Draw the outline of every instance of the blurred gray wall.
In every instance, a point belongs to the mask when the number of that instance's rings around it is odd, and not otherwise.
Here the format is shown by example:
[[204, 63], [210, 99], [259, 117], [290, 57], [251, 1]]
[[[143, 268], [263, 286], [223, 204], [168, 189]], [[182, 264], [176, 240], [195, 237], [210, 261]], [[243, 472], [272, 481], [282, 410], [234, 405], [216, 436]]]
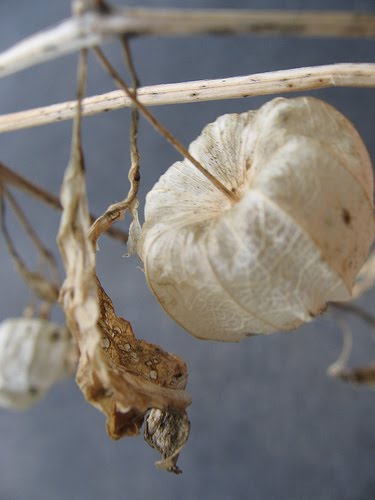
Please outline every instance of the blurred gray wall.
[[[23, 415], [0, 410], [0, 500], [127, 499], [189, 499], [366, 500], [375, 498], [375, 394], [369, 389], [349, 386], [326, 376], [326, 370], [341, 351], [342, 337], [336, 324], [328, 316], [292, 333], [250, 339], [235, 345], [201, 342], [187, 335], [164, 314], [149, 291], [136, 258], [123, 259], [124, 249], [120, 244], [103, 237], [98, 256], [99, 277], [115, 302], [118, 313], [131, 321], [137, 335], [182, 356], [190, 367], [188, 389], [194, 400], [189, 412], [192, 425], [191, 437], [181, 457], [182, 476], [176, 477], [154, 470], [153, 462], [159, 457], [139, 437], [112, 443], [106, 435], [103, 415], [86, 403], [73, 380], [58, 385], [42, 403]], [[143, 84], [235, 76], [285, 68], [341, 62], [373, 62], [375, 40], [270, 38], [242, 36], [136, 40], [133, 45], [135, 60]], [[127, 192], [128, 138], [129, 110], [121, 110], [84, 120], [84, 137], [91, 211], [98, 213]], [[71, 123], [65, 123], [0, 135], [0, 160], [57, 194], [69, 155]], [[75, 91], [75, 56], [70, 56], [0, 80], [0, 113], [5, 113], [72, 99]], [[27, 0], [0, 0], [1, 51], [18, 40], [69, 15], [69, 1]], [[153, 112], [187, 145], [197, 136], [203, 126], [221, 114], [256, 108], [272, 97], [156, 107]], [[335, 105], [355, 123], [375, 159], [375, 89], [330, 89], [311, 93]], [[192, 0], [183, 7], [271, 8], [282, 9], [347, 9], [374, 12], [374, 0], [232, 0]], [[162, 173], [179, 155], [142, 120], [140, 135], [142, 170], [141, 200]], [[30, 296], [15, 271], [0, 239], [0, 320], [20, 315]], [[19, 196], [43, 239], [56, 251], [55, 238], [59, 216], [38, 203]], [[357, 320], [351, 320], [354, 336], [353, 365], [369, 362], [375, 357], [375, 344], [368, 329]], [[91, 57], [88, 94], [113, 90], [113, 84]], [[31, 264], [34, 257], [20, 230], [12, 231], [17, 245]], [[143, 1], [143, 6], [182, 7], [177, 0]], [[375, 293], [370, 293], [361, 303], [371, 311]], [[120, 52], [110, 45], [107, 52], [120, 64]], [[55, 310], [54, 318], [62, 320], [61, 312]]]

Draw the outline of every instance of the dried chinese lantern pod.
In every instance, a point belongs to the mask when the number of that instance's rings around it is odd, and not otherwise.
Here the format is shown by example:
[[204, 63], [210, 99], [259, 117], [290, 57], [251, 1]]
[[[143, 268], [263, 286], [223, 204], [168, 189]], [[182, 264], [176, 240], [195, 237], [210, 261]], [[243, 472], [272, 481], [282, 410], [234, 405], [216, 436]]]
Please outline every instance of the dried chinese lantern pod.
[[365, 260], [374, 237], [373, 196], [373, 177], [371, 163], [366, 149], [358, 133], [346, 118], [331, 106], [315, 98], [300, 97], [293, 99], [276, 98], [255, 111], [221, 116], [203, 129], [202, 133], [190, 146], [190, 153], [226, 187], [238, 197], [233, 200], [218, 189], [187, 160], [174, 163], [147, 195], [144, 224], [139, 249], [149, 286], [166, 312], [186, 330], [199, 338], [236, 342], [247, 335], [294, 329], [323, 311], [328, 301], [344, 301], [350, 299], [354, 280]]
[[58, 381], [73, 374], [73, 369], [75, 354], [75, 348], [70, 335], [66, 328], [46, 320], [35, 318], [14, 318], [3, 321], [0, 325], [0, 406], [17, 410], [27, 409], [43, 397], [49, 388]]

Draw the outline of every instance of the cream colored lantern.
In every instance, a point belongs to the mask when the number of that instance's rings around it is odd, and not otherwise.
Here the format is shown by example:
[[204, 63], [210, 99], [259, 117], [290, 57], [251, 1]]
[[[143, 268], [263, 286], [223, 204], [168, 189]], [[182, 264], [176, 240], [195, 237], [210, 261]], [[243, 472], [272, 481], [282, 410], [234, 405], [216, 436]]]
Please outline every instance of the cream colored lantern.
[[277, 98], [269, 102], [256, 111], [221, 116], [203, 129], [202, 133], [190, 146], [190, 153], [226, 187], [233, 192], [237, 199], [228, 198], [187, 160], [176, 162], [167, 170], [147, 196], [139, 253], [143, 261], [148, 284], [163, 308], [186, 330], [199, 338], [226, 341], [237, 341], [251, 334], [264, 334], [282, 330], [290, 330], [322, 313], [329, 301], [349, 301], [357, 274], [365, 261], [374, 238], [373, 177], [371, 164], [366, 148], [354, 127], [343, 115], [326, 103], [311, 97], [300, 97], [292, 99]]
[[73, 374], [76, 357], [76, 353], [72, 338], [65, 328], [46, 320], [35, 318], [14, 318], [3, 321], [0, 325], [0, 406], [11, 409], [20, 410], [28, 408], [41, 399], [52, 385], [58, 381]]

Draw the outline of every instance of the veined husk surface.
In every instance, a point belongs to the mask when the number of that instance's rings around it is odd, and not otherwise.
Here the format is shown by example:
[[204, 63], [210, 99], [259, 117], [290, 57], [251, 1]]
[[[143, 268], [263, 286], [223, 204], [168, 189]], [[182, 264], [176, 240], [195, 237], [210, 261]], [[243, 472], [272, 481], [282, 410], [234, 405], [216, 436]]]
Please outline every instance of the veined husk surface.
[[185, 329], [199, 338], [229, 341], [237, 341], [250, 334], [260, 334], [292, 329], [322, 313], [328, 301], [344, 301], [350, 299], [355, 278], [366, 259], [374, 236], [373, 193], [373, 177], [371, 163], [366, 148], [354, 127], [343, 115], [325, 102], [307, 96], [293, 99], [276, 98], [255, 111], [224, 115], [205, 127], [200, 136], [190, 145], [189, 152], [227, 188], [238, 196], [234, 201], [219, 190], [187, 160], [175, 162], [159, 180], [147, 196], [139, 254], [144, 263], [148, 284], [163, 308]]

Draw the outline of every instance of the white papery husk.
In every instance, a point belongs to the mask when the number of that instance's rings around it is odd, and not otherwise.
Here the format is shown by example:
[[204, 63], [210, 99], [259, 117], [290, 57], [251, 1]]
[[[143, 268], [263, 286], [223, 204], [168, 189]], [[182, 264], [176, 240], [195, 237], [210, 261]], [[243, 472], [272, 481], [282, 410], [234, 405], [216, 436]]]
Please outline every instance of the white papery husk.
[[222, 116], [207, 126], [189, 148], [192, 155], [227, 188], [237, 194], [238, 200], [230, 200], [187, 160], [177, 162], [171, 166], [147, 196], [143, 229], [139, 252], [144, 264], [148, 284], [162, 306], [182, 327], [199, 338], [229, 341], [237, 341], [248, 335], [293, 329], [324, 311], [328, 302], [350, 300], [355, 279], [367, 256], [374, 237], [373, 192], [373, 173], [368, 153], [358, 133], [347, 119], [328, 104], [309, 96], [293, 99], [276, 98], [256, 111]]
[[36, 318], [10, 318], [0, 323], [0, 406], [10, 409], [19, 410], [27, 409], [40, 400], [55, 383], [73, 374], [76, 359], [74, 343], [67, 329], [47, 320]]

